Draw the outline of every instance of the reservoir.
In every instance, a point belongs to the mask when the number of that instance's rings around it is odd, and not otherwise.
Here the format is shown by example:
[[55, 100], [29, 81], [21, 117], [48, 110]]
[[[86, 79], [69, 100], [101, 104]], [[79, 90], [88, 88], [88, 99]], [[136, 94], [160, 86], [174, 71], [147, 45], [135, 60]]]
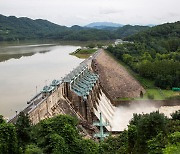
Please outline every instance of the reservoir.
[[69, 53], [74, 51], [81, 46], [75, 45], [64, 45], [60, 43], [56, 43], [40, 43], [6, 44], [0, 44], [0, 115], [3, 115], [5, 117], [9, 117], [13, 116], [17, 112], [21, 111], [23, 108], [27, 106], [27, 102], [46, 85], [49, 85], [54, 79], [59, 80], [67, 74], [74, 68], [80, 64], [83, 60], [78, 58], [74, 56], [69, 55]]

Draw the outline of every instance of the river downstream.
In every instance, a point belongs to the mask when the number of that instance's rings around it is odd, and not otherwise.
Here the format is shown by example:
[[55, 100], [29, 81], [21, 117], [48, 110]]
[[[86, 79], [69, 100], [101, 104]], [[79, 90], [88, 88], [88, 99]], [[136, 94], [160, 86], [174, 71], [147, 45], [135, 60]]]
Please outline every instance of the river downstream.
[[16, 111], [18, 112], [22, 110], [23, 108], [27, 106], [27, 101], [31, 99], [36, 93], [42, 90], [43, 86], [50, 84], [54, 79], [60, 79], [63, 77], [79, 64], [83, 60], [77, 58], [74, 56], [69, 55], [69, 53], [77, 49], [79, 46], [72, 45], [50, 44], [32, 44], [28, 45], [27, 44], [23, 45], [12, 45], [14, 46], [2, 45], [0, 47], [0, 115], [3, 115], [5, 117], [10, 117], [14, 115]]

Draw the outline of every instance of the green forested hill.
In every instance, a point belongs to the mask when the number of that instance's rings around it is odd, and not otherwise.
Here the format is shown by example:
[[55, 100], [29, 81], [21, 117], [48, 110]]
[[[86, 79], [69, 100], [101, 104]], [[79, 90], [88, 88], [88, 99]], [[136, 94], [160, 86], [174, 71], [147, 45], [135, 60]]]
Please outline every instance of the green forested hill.
[[123, 38], [129, 36], [130, 36], [139, 32], [142, 31], [149, 29], [151, 27], [146, 26], [142, 26], [136, 25], [134, 26], [130, 25], [126, 25], [122, 27], [121, 27], [116, 30], [116, 35], [118, 36], [116, 37], [121, 36], [121, 38]]
[[14, 16], [10, 16], [8, 17], [1, 15], [0, 16], [0, 41], [18, 40], [31, 39], [51, 39], [72, 40], [86, 41], [91, 40], [107, 40], [119, 38], [122, 38], [136, 33], [149, 27], [139, 26], [131, 26], [129, 25], [112, 30], [111, 28], [109, 29], [96, 29], [84, 27], [81, 27], [77, 25], [70, 27], [62, 26], [49, 22], [50, 21], [40, 19], [34, 20], [24, 17], [18, 18]]
[[50, 37], [50, 34], [53, 34], [67, 31], [68, 29], [68, 28], [64, 26], [60, 26], [45, 20], [37, 19], [39, 20], [34, 20], [27, 18], [17, 18], [13, 16], [10, 16], [8, 17], [0, 15], [0, 39], [3, 40], [9, 40], [24, 39], [35, 38]]
[[146, 30], [125, 38], [124, 40], [131, 41], [131, 42], [119, 45], [115, 47], [110, 46], [108, 49], [111, 53], [131, 67], [130, 68], [139, 74], [144, 77], [150, 79], [154, 81], [156, 86], [163, 88], [180, 87], [180, 21], [173, 23], [168, 23], [150, 28]]
[[[173, 23], [168, 23], [156, 26], [148, 29], [148, 30], [140, 32], [134, 35], [126, 37], [125, 40], [132, 41], [136, 43], [139, 43], [144, 46], [144, 47], [151, 55], [152, 56], [157, 56], [153, 54], [159, 53], [157, 54], [166, 54], [166, 55], [171, 53], [172, 54], [179, 53], [180, 47], [180, 21]], [[179, 58], [175, 60], [180, 60]]]
[[131, 40], [138, 42], [145, 42], [147, 43], [149, 41], [157, 41], [155, 40], [160, 39], [161, 41], [169, 39], [178, 38], [180, 38], [180, 21], [178, 21], [174, 23], [168, 23], [156, 26], [148, 29], [149, 30], [144, 31], [132, 36], [126, 38], [126, 40], [130, 40], [133, 41]]
[[133, 41], [136, 42], [143, 43], [150, 48], [154, 49], [157, 52], [163, 54], [161, 53], [166, 53], [173, 52], [177, 51], [180, 45], [180, 21], [173, 23], [168, 23], [156, 26], [149, 29], [145, 31], [139, 33], [132, 36], [127, 37], [125, 40]]

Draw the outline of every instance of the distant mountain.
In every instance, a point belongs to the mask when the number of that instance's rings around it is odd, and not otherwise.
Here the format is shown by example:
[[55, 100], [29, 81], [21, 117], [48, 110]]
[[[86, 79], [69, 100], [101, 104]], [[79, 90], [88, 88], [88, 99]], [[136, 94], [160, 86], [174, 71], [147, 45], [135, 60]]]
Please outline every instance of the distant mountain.
[[[111, 30], [116, 30], [120, 27], [114, 27], [100, 26], [96, 26], [91, 28], [95, 29], [104, 30], [108, 30], [113, 31]], [[86, 27], [86, 28], [90, 28], [91, 27]]]
[[104, 29], [106, 27], [120, 27], [124, 26], [121, 24], [109, 22], [94, 22], [92, 23], [91, 23], [85, 26], [86, 27], [100, 29]]
[[24, 17], [18, 18], [14, 16], [10, 16], [8, 17], [1, 15], [0, 16], [0, 40], [15, 40], [20, 39], [18, 40], [27, 39], [42, 38], [46, 37], [48, 38], [50, 34], [54, 34], [61, 33], [67, 31], [68, 31], [68, 29], [67, 27], [58, 25], [50, 22], [46, 20], [39, 19], [35, 20], [33, 20], [29, 18]]
[[147, 26], [152, 27], [157, 26], [153, 24], [148, 24]]
[[[109, 40], [113, 39], [122, 38], [135, 34], [148, 28], [149, 27], [143, 26], [135, 26], [127, 25], [122, 27], [122, 25], [120, 24], [110, 23], [106, 22], [96, 23], [89, 24], [89, 27], [82, 27], [78, 25], [75, 25], [71, 27], [69, 27], [58, 25], [46, 20], [39, 19], [35, 20], [25, 17], [18, 18], [14, 16], [9, 16], [9, 17], [1, 15], [0, 16], [0, 41], [22, 40], [29, 39], [49, 39], [70, 40], [86, 41], [91, 40]], [[94, 27], [91, 26], [96, 26]]]
[[85, 28], [78, 25], [74, 25], [70, 28], [73, 30], [81, 30]]

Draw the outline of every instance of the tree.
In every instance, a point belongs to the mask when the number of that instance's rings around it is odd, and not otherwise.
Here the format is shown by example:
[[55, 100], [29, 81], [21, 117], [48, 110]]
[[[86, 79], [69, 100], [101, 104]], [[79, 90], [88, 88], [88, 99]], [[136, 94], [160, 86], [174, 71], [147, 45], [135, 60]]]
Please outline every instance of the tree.
[[90, 43], [92, 44], [87, 45], [87, 47], [92, 48], [94, 48], [96, 45], [94, 43]]
[[171, 134], [168, 136], [168, 141], [169, 141], [164, 150], [163, 151], [164, 154], [179, 154], [180, 152], [180, 132], [175, 132]]
[[19, 142], [19, 146], [23, 148], [24, 151], [25, 145], [29, 143], [31, 138], [30, 137], [31, 126], [30, 121], [28, 115], [25, 115], [24, 112], [20, 112], [18, 116], [18, 117], [17, 121], [15, 125], [17, 134], [18, 142]]
[[179, 154], [180, 152], [180, 144], [178, 143], [177, 145], [173, 145], [171, 144], [167, 145], [165, 149], [163, 149], [163, 154]]
[[137, 135], [137, 129], [135, 125], [129, 125], [128, 128], [128, 152], [131, 153], [136, 151], [136, 147]]
[[84, 151], [81, 153], [88, 154], [98, 154], [98, 144], [92, 140], [90, 139], [83, 139], [79, 142], [82, 142], [80, 144], [83, 149], [82, 151]]
[[47, 142], [45, 148], [44, 146], [44, 151], [45, 153], [60, 154], [65, 154], [69, 153], [68, 148], [68, 147], [65, 142], [64, 138], [59, 135], [55, 133], [56, 134], [51, 134], [45, 137], [47, 138], [45, 139], [46, 141]]
[[163, 147], [164, 149], [166, 144], [167, 144], [167, 140], [166, 135], [161, 132], [155, 137], [154, 137], [151, 139], [147, 141], [148, 153], [149, 154], [162, 154]]
[[172, 119], [175, 120], [180, 120], [180, 110], [176, 111], [175, 112], [171, 114]]
[[4, 120], [2, 115], [0, 115], [0, 124], [6, 123], [5, 122], [5, 120]]
[[117, 153], [124, 154], [128, 153], [128, 136], [127, 131], [123, 131], [120, 135], [115, 137], [111, 137], [111, 136], [106, 139], [105, 141], [100, 143], [99, 148], [99, 153], [102, 154], [108, 154]]
[[168, 136], [168, 139], [170, 144], [175, 144], [180, 143], [180, 132], [175, 132], [171, 134]]
[[[35, 138], [34, 142], [35, 142], [42, 148], [44, 152], [51, 153], [55, 153], [58, 151], [62, 153], [75, 153], [79, 154], [83, 153], [83, 148], [81, 144], [81, 141], [82, 139], [78, 132], [77, 128], [76, 128], [78, 123], [77, 119], [72, 117], [68, 115], [61, 115], [48, 119], [42, 121], [33, 128], [32, 136], [36, 137]], [[61, 149], [61, 150], [59, 149], [60, 147]]]
[[133, 57], [131, 55], [127, 54], [123, 54], [122, 59], [123, 57], [123, 61], [129, 65], [132, 63], [133, 59]]
[[10, 153], [16, 154], [16, 153], [18, 154], [19, 150], [18, 147], [18, 143], [17, 139], [15, 126], [13, 124], [9, 124], [5, 122], [1, 122], [3, 123], [0, 123], [0, 152], [3, 154], [12, 154]]
[[177, 132], [179, 131], [180, 133], [180, 120], [176, 120], [170, 119], [168, 120], [167, 129], [168, 133], [172, 133]]
[[98, 43], [97, 46], [98, 48], [102, 48], [103, 44], [102, 43]]
[[24, 153], [27, 154], [42, 154], [43, 152], [40, 148], [33, 144], [29, 144], [31, 145], [27, 145]]
[[[137, 140], [133, 144], [134, 139], [132, 142], [131, 147], [135, 147], [135, 151], [140, 154], [147, 153], [148, 150], [147, 141], [150, 140], [155, 137], [161, 132], [164, 134], [167, 134], [166, 127], [167, 123], [167, 119], [164, 115], [159, 113], [160, 112], [151, 112], [153, 113], [140, 115], [134, 114], [133, 118], [130, 122], [130, 126], [133, 125], [132, 124], [136, 126], [130, 127], [132, 129], [129, 130], [134, 130], [129, 132], [132, 132], [137, 133]], [[137, 146], [134, 146], [135, 145]]]

